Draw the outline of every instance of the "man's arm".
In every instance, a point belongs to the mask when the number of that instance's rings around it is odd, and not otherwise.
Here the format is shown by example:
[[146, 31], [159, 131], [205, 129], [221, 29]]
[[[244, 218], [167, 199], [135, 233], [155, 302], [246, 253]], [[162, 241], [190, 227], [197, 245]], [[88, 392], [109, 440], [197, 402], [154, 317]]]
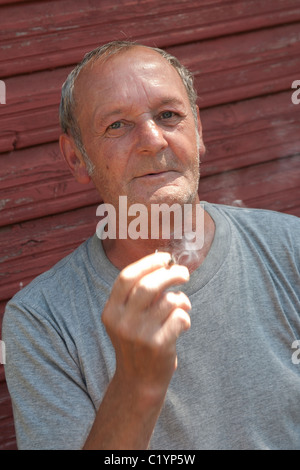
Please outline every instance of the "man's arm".
[[[67, 331], [63, 331], [50, 313], [39, 306], [28, 305], [18, 298], [13, 298], [6, 309], [2, 331], [6, 346], [6, 360], [5, 371], [8, 388], [11, 396], [14, 414], [14, 419], [18, 450], [74, 450], [82, 448], [95, 417], [95, 407], [84, 381], [77, 354], [77, 348], [72, 336], [68, 337]], [[38, 296], [32, 295], [33, 302], [37, 301]]]
[[115, 349], [116, 357], [116, 371], [99, 408], [95, 420], [83, 449], [146, 449], [148, 445], [162, 406], [169, 383], [176, 368], [177, 361], [176, 352], [176, 341], [181, 332], [189, 328], [190, 320], [188, 313], [191, 307], [189, 300], [183, 293], [165, 292], [172, 285], [185, 283], [190, 277], [187, 268], [176, 265], [168, 267], [170, 255], [166, 253], [159, 253], [148, 256], [129, 266], [122, 271], [116, 281], [102, 315], [102, 320]]

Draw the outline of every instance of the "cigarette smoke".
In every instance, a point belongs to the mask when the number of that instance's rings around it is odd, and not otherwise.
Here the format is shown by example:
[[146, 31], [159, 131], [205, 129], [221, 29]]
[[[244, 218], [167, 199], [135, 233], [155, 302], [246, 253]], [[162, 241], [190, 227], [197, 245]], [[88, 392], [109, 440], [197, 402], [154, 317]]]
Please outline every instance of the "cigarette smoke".
[[195, 242], [195, 238], [196, 238], [194, 233], [190, 234], [183, 234], [182, 240], [176, 240], [176, 244], [171, 248], [171, 253], [174, 259], [177, 264], [188, 265], [193, 264], [199, 261], [200, 257], [199, 248]]

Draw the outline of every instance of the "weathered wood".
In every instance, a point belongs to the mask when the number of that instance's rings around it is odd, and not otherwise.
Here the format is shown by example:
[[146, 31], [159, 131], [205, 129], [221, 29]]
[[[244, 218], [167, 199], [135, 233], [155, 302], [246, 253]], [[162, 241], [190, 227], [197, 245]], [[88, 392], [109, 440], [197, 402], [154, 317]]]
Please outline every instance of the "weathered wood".
[[69, 253], [95, 231], [97, 222], [96, 211], [97, 205], [76, 210], [66, 213], [34, 220], [11, 226], [4, 227], [1, 231], [1, 276], [0, 299], [6, 299], [10, 297], [13, 292], [16, 292], [28, 283], [28, 281], [40, 273], [46, 270]]
[[0, 0], [0, 5], [6, 5], [14, 3], [24, 3], [29, 1], [27, 0]]
[[240, 170], [236, 170], [220, 173], [200, 180], [199, 193], [202, 200], [224, 204], [248, 207], [264, 208], [274, 210], [300, 215], [300, 202], [299, 198], [300, 176], [300, 154], [294, 156], [275, 160], [261, 164], [249, 166]]
[[[199, 95], [199, 105], [201, 109], [212, 106], [290, 89], [292, 84], [300, 69], [300, 31], [298, 25], [292, 24], [287, 26], [243, 34], [238, 41], [235, 36], [206, 41], [204, 47], [200, 42], [169, 49], [177, 56], [195, 72], [195, 80]], [[58, 110], [61, 86], [71, 68], [63, 68], [57, 70], [37, 73], [26, 76], [13, 77], [6, 80], [7, 96], [7, 105], [0, 107], [0, 153], [56, 140], [60, 133], [58, 117]]]
[[[58, 108], [61, 86], [71, 68], [92, 48], [113, 39], [134, 39], [145, 44], [167, 48], [193, 70], [198, 91], [207, 152], [202, 161], [199, 193], [202, 200], [242, 206], [272, 209], [300, 216], [299, 189], [300, 185], [299, 108], [291, 103], [291, 83], [300, 77], [300, 7], [299, 0], [236, 0], [192, 0], [188, 2], [183, 0], [100, 0], [56, 0], [50, 1], [0, 0], [0, 79], [5, 80], [8, 104], [0, 107], [0, 180], [1, 187], [0, 227], [0, 326], [7, 300], [16, 292], [73, 250], [95, 231], [98, 220], [96, 213], [99, 197], [93, 187], [77, 185], [60, 155], [57, 142], [60, 131], [58, 123]], [[5, 382], [4, 369], [0, 364], [0, 449], [16, 449], [11, 403]]]
[[100, 198], [92, 184], [86, 185], [79, 185], [72, 175], [62, 157], [57, 143], [42, 146], [14, 152], [10, 155], [2, 155], [5, 164], [0, 172], [0, 179], [3, 188], [1, 193], [0, 210], [0, 225], [5, 225], [57, 213], [100, 202]]
[[[0, 384], [0, 418], [0, 450], [16, 450], [15, 431], [13, 421], [13, 415], [11, 402], [5, 381], [1, 379]], [[0, 366], [0, 370], [3, 370], [3, 366]], [[0, 372], [0, 377], [3, 374]]]
[[299, 75], [300, 65], [299, 51], [300, 47], [300, 32], [298, 24], [291, 24], [253, 32], [206, 41], [202, 43], [196, 43], [169, 48], [171, 52], [175, 52], [194, 73], [196, 86], [200, 98], [199, 102], [200, 108], [241, 100], [260, 95], [265, 95], [291, 88], [292, 81]]
[[[30, 2], [21, 6], [13, 4], [1, 7], [2, 25], [0, 39], [1, 60], [0, 65], [3, 77], [55, 67], [63, 66], [77, 62], [87, 50], [109, 40], [126, 38], [139, 40], [140, 42], [156, 44], [163, 47], [206, 39], [274, 25], [300, 20], [300, 9], [298, 0], [265, 0], [258, 5], [256, 0], [240, 1], [236, 2], [211, 0], [182, 2], [182, 0], [145, 0], [141, 2], [126, 0], [115, 2], [108, 0], [83, 2], [79, 0], [65, 1]], [[11, 53], [12, 46], [15, 54], [12, 60]]]
[[0, 364], [0, 383], [4, 381], [5, 381], [5, 376], [4, 365]]
[[291, 156], [299, 152], [299, 134], [300, 116], [298, 108], [291, 102], [291, 91], [265, 96], [204, 110], [200, 113], [202, 121], [204, 141], [208, 152], [202, 159], [201, 171], [203, 176], [214, 174], [287, 156]]
[[23, 76], [9, 78], [5, 80], [6, 86], [6, 105], [0, 107], [0, 152], [9, 151], [20, 148], [28, 147], [46, 142], [57, 141], [60, 131], [58, 114], [58, 110], [60, 98], [61, 87], [71, 68], [64, 68], [53, 71], [42, 72]]

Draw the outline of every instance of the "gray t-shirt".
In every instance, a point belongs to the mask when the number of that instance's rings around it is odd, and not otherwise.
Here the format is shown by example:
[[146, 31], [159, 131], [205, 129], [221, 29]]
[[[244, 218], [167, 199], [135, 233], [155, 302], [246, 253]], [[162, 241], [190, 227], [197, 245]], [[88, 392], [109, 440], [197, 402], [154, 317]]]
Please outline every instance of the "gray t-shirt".
[[[189, 297], [192, 305], [191, 316], [191, 328], [180, 336], [177, 343], [178, 365], [170, 384], [162, 410], [151, 440], [150, 449], [300, 449], [300, 364], [293, 360], [293, 341], [300, 339], [300, 218], [270, 211], [232, 207], [205, 203], [205, 208], [215, 221], [216, 231], [212, 246], [203, 264], [191, 274], [191, 279], [182, 289]], [[50, 270], [37, 278], [10, 301], [6, 310], [3, 328], [3, 338], [6, 344], [6, 377], [12, 400], [19, 449], [79, 449], [83, 446], [106, 388], [114, 373], [115, 367], [114, 350], [101, 321], [101, 313], [115, 279], [119, 272], [106, 258], [100, 241], [95, 235]]]

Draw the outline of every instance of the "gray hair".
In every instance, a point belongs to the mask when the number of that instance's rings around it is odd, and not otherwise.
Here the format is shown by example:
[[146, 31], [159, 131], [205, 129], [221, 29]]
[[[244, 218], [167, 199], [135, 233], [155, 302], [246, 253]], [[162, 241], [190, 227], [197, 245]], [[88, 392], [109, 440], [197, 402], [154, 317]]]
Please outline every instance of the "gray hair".
[[70, 133], [73, 138], [78, 149], [81, 153], [87, 166], [88, 173], [92, 174], [94, 167], [88, 156], [82, 141], [81, 131], [75, 114], [76, 103], [74, 95], [74, 88], [77, 77], [83, 68], [88, 64], [93, 63], [100, 58], [104, 60], [113, 55], [130, 49], [137, 46], [147, 47], [159, 53], [169, 64], [173, 66], [181, 78], [187, 93], [195, 121], [197, 123], [197, 108], [196, 104], [197, 98], [197, 93], [194, 87], [194, 78], [191, 72], [174, 56], [161, 49], [142, 45], [135, 42], [125, 41], [112, 41], [89, 52], [85, 55], [83, 59], [72, 71], [68, 76], [62, 87], [61, 100], [60, 102], [59, 113], [60, 124], [63, 132], [67, 134]]

